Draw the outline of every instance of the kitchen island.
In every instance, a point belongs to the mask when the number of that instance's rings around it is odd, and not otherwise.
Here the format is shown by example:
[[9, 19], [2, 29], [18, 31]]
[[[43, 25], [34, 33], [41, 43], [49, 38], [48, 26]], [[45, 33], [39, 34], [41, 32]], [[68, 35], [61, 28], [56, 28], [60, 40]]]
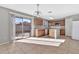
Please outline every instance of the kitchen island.
[[39, 28], [36, 28], [35, 31], [35, 36], [38, 37], [46, 36], [47, 35], [52, 38], [57, 38], [55, 39], [60, 38], [61, 34], [61, 29], [64, 29], [64, 26], [53, 26], [46, 28], [41, 28], [43, 27]]
[[53, 26], [54, 27], [50, 27], [49, 30], [49, 37], [56, 38], [54, 39], [60, 38], [60, 31], [61, 27], [57, 27]]

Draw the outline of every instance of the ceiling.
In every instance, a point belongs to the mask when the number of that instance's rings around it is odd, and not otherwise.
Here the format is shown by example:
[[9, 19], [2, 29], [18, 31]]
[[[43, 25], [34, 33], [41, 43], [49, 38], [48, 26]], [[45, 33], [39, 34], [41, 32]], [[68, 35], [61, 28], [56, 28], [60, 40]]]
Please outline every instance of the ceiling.
[[[48, 12], [48, 11], [52, 11], [51, 15], [52, 15], [53, 18], [60, 18], [72, 15], [77, 14], [79, 13], [79, 4], [40, 4], [39, 10], [40, 8], [41, 14], [42, 16], [46, 17], [50, 15]], [[33, 15], [35, 10], [37, 9], [36, 4], [0, 4], [0, 6], [1, 6], [12, 9], [18, 11], [32, 15]]]

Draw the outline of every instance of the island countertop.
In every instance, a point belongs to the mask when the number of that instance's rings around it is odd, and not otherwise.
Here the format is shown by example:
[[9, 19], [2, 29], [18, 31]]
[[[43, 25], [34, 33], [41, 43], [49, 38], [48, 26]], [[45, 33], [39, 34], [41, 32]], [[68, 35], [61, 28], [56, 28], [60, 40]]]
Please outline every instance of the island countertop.
[[65, 29], [65, 27], [63, 26], [51, 26], [47, 28], [51, 29]]

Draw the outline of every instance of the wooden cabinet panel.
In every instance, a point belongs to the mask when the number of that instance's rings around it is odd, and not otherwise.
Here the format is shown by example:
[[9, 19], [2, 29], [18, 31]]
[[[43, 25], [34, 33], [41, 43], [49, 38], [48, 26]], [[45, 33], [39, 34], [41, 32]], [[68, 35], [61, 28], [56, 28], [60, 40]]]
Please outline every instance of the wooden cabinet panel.
[[48, 21], [49, 26], [55, 26], [55, 21], [53, 20], [49, 20], [51, 21]]
[[36, 37], [44, 36], [45, 34], [45, 29], [36, 29]]
[[43, 19], [41, 18], [35, 18], [34, 20], [34, 24], [37, 25], [43, 25]]
[[65, 20], [51, 20], [47, 23], [49, 23], [49, 26], [54, 26], [59, 23], [61, 27], [62, 26], [65, 26]]
[[61, 20], [60, 23], [61, 26], [65, 26], [65, 20]]
[[60, 35], [65, 35], [65, 29], [60, 29]]

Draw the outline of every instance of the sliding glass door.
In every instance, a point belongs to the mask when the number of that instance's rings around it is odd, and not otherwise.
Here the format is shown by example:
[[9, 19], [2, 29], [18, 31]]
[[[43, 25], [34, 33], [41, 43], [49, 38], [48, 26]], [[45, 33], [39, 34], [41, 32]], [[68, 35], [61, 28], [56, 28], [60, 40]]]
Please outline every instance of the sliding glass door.
[[16, 39], [19, 39], [29, 37], [31, 32], [31, 19], [24, 18], [20, 17], [15, 17], [15, 35]]
[[16, 17], [15, 20], [15, 34], [16, 38], [22, 38], [23, 31], [22, 27], [23, 29], [23, 19], [19, 17]]
[[31, 21], [32, 20], [23, 18], [23, 32], [26, 33], [30, 32], [31, 30]]

